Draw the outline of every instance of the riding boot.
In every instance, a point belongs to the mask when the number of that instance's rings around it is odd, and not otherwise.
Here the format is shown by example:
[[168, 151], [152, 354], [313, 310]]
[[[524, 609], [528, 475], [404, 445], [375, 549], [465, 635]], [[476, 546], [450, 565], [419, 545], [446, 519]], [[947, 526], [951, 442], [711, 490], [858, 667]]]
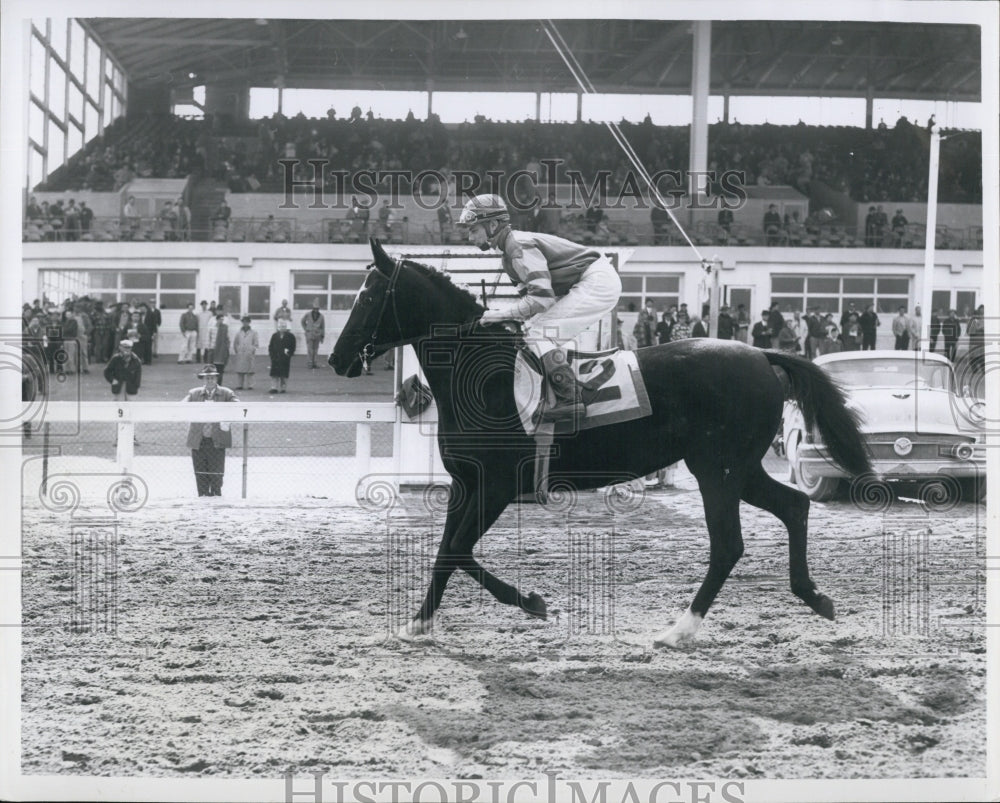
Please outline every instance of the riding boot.
[[584, 417], [586, 408], [582, 400], [582, 392], [578, 382], [567, 362], [566, 352], [562, 349], [555, 349], [541, 356], [546, 376], [555, 396], [555, 404], [544, 411], [541, 420], [546, 423], [575, 419], [579, 420]]

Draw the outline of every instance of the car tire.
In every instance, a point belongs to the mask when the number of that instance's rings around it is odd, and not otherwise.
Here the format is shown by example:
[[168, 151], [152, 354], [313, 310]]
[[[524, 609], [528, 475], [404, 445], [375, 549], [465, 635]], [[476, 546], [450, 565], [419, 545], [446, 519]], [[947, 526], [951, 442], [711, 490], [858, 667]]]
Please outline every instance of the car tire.
[[831, 500], [837, 495], [841, 487], [841, 479], [836, 477], [828, 477], [812, 476], [807, 470], [803, 471], [798, 458], [798, 449], [799, 437], [793, 436], [795, 448], [791, 450], [789, 460], [791, 481], [813, 501], [822, 502]]

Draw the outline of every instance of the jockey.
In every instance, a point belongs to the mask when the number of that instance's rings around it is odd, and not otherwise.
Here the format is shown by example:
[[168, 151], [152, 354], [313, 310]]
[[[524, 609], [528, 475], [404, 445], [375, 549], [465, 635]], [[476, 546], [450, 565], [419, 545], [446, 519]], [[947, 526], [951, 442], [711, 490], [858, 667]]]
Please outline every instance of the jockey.
[[569, 365], [564, 344], [616, 307], [621, 291], [621, 282], [615, 269], [600, 251], [550, 234], [513, 230], [505, 202], [495, 194], [477, 195], [466, 203], [457, 225], [468, 230], [469, 241], [484, 251], [494, 248], [501, 252], [503, 269], [518, 288], [522, 298], [514, 304], [486, 311], [480, 320], [483, 324], [511, 320], [522, 322], [525, 339], [539, 355], [556, 399], [555, 405], [546, 411], [542, 420], [549, 422], [570, 419], [580, 420], [585, 412], [580, 388]]

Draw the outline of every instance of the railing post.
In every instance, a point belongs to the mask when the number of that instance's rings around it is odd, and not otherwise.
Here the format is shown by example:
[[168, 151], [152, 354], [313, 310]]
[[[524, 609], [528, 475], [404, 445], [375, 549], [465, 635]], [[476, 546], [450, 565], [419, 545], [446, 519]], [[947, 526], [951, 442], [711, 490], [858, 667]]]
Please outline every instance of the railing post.
[[130, 473], [132, 469], [134, 453], [134, 436], [135, 426], [132, 421], [118, 421], [117, 429], [116, 461], [119, 469], [124, 473]]
[[358, 422], [357, 426], [356, 439], [356, 459], [357, 473], [359, 478], [367, 477], [370, 472], [371, 464], [371, 424]]
[[248, 471], [248, 439], [249, 425], [244, 422], [243, 427], [242, 465], [242, 498], [247, 499]]

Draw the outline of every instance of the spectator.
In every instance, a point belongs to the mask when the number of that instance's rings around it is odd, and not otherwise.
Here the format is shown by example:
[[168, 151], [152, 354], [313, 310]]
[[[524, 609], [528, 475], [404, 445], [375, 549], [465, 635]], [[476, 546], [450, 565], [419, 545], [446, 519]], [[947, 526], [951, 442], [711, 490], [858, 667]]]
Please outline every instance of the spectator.
[[142, 365], [140, 360], [133, 352], [133, 342], [125, 338], [118, 345], [118, 352], [111, 357], [104, 370], [104, 379], [110, 383], [113, 396], [116, 401], [126, 401], [137, 394], [141, 385]]
[[785, 319], [780, 311], [778, 302], [773, 302], [769, 310], [768, 323], [771, 331], [772, 339], [771, 348], [779, 348], [778, 340], [781, 332], [785, 324]]
[[823, 318], [823, 325], [825, 332], [825, 338], [821, 346], [821, 354], [840, 352], [841, 348], [841, 340], [837, 325], [833, 318], [833, 313], [826, 313]]
[[897, 209], [895, 214], [891, 222], [891, 226], [893, 237], [893, 243], [894, 247], [898, 248], [902, 247], [908, 223], [908, 221], [904, 214], [902, 209]]
[[319, 308], [319, 298], [313, 298], [311, 310], [304, 315], [301, 321], [301, 325], [304, 331], [307, 350], [307, 358], [308, 368], [313, 369], [317, 368], [317, 358], [319, 346], [325, 338], [325, 322], [324, 317]]
[[382, 206], [379, 210], [379, 230], [381, 238], [388, 242], [392, 242], [392, 234], [395, 221], [395, 211], [391, 208], [389, 199], [385, 199]]
[[226, 230], [228, 230], [231, 216], [231, 209], [225, 199], [224, 197], [210, 218], [213, 224], [218, 223]]
[[[198, 496], [221, 496], [225, 470], [225, 450], [232, 446], [232, 437], [229, 423], [197, 422], [190, 425], [186, 444], [192, 451], [192, 460]], [[234, 402], [239, 400], [233, 391], [218, 384], [219, 374], [213, 365], [205, 365], [197, 376], [204, 379], [204, 385], [190, 390], [185, 397], [185, 402]]]
[[191, 215], [189, 209], [182, 198], [177, 200], [175, 208], [176, 216], [176, 226], [177, 238], [182, 241], [189, 241], [191, 238]]
[[165, 201], [159, 216], [160, 227], [164, 235], [164, 239], [168, 241], [176, 241], [178, 238], [178, 214], [171, 201]]
[[64, 221], [65, 225], [64, 232], [64, 236], [67, 241], [77, 241], [80, 237], [80, 214], [74, 200], [70, 198], [64, 212]]
[[719, 239], [720, 244], [724, 245], [728, 244], [731, 236], [731, 232], [734, 221], [733, 211], [723, 206], [718, 213], [717, 217], [717, 221], [720, 232]]
[[876, 210], [875, 206], [870, 206], [865, 219], [865, 243], [866, 247], [874, 247], [876, 242], [876, 230], [877, 226], [876, 219]]
[[111, 317], [104, 309], [101, 301], [97, 301], [91, 314], [93, 351], [95, 362], [103, 364], [109, 360], [113, 352]]
[[958, 341], [962, 333], [961, 322], [955, 309], [950, 309], [948, 316], [942, 323], [941, 330], [944, 340], [944, 352], [947, 358], [954, 364], [957, 359], [957, 347]]
[[199, 327], [199, 319], [194, 310], [194, 303], [188, 303], [185, 313], [180, 316], [180, 331], [182, 335], [182, 342], [178, 357], [178, 364], [187, 364], [191, 363], [196, 352]]
[[197, 313], [198, 327], [196, 345], [195, 363], [202, 363], [210, 358], [207, 353], [209, 336], [208, 330], [214, 319], [213, 313], [209, 310], [207, 301], [203, 299], [200, 303], [201, 310]]
[[910, 337], [909, 344], [911, 349], [919, 352], [922, 332], [922, 326], [921, 309], [916, 305], [914, 313], [908, 320], [908, 328]]
[[636, 348], [636, 338], [626, 332], [622, 329], [622, 320], [618, 317], [617, 323], [616, 347], [620, 350], [634, 351]]
[[941, 309], [933, 309], [929, 326], [929, 352], [935, 352], [937, 341], [941, 333], [941, 328], [942, 324], [940, 316]]
[[906, 306], [899, 306], [897, 317], [893, 319], [892, 326], [892, 331], [895, 338], [894, 350], [907, 350], [909, 346], [910, 332], [910, 321], [906, 314]]
[[137, 208], [135, 197], [130, 195], [123, 209], [122, 232], [123, 239], [130, 240], [134, 240], [138, 238], [141, 225], [141, 218]]
[[800, 246], [805, 238], [806, 234], [806, 229], [799, 217], [799, 211], [793, 210], [790, 217], [786, 214], [784, 222], [784, 238], [793, 247]]
[[210, 349], [213, 363], [218, 373], [218, 382], [222, 384], [225, 370], [229, 359], [230, 349], [230, 338], [225, 315], [221, 310], [216, 313], [215, 325], [210, 329], [211, 335]]
[[809, 359], [813, 359], [823, 353], [825, 346], [823, 341], [826, 339], [826, 329], [824, 325], [824, 320], [817, 307], [813, 306], [808, 309], [806, 318], [807, 326], [806, 355]]
[[656, 344], [656, 332], [657, 318], [654, 303], [650, 298], [645, 301], [644, 307], [639, 313], [633, 329], [633, 335], [635, 339], [636, 348], [645, 348]]
[[699, 338], [700, 337], [709, 337], [709, 332], [708, 325], [700, 318], [696, 315], [691, 318], [691, 337]]
[[671, 305], [661, 318], [657, 325], [656, 332], [659, 344], [667, 343], [671, 341], [672, 330], [677, 318], [677, 309], [676, 305]]
[[79, 325], [76, 319], [69, 310], [64, 310], [61, 317], [59, 343], [61, 352], [66, 356], [62, 373], [73, 374], [78, 370], [79, 360]]
[[162, 324], [162, 315], [160, 310], [157, 306], [155, 297], [151, 297], [147, 306], [148, 312], [146, 323], [151, 335], [151, 357], [154, 358], [158, 356], [158, 332]]
[[295, 337], [288, 329], [288, 320], [283, 318], [277, 322], [278, 329], [271, 337], [269, 344], [268, 351], [271, 362], [270, 367], [271, 386], [269, 393], [273, 394], [286, 392], [287, 382], [290, 372], [291, 358], [295, 351]]
[[721, 307], [718, 317], [717, 332], [717, 339], [732, 340], [734, 336], [735, 326], [733, 319], [730, 313], [730, 308], [725, 305]]
[[348, 238], [350, 242], [361, 243], [366, 242], [368, 234], [369, 210], [360, 205], [356, 196], [352, 196], [352, 200], [351, 207], [346, 215], [349, 222], [349, 229]]
[[[21, 402], [29, 403], [45, 398], [47, 391], [47, 381], [48, 377], [44, 347], [44, 329], [41, 316], [33, 315], [23, 327], [21, 370]], [[22, 423], [22, 430], [25, 438], [30, 438], [32, 433], [31, 421], [26, 418]]]
[[772, 344], [772, 336], [769, 324], [769, 311], [764, 309], [761, 313], [761, 320], [754, 324], [751, 334], [753, 346], [759, 348], [771, 348]]
[[601, 223], [606, 221], [606, 214], [600, 207], [595, 204], [591, 204], [587, 209], [584, 216], [586, 229], [592, 233], [596, 233]]
[[874, 232], [875, 236], [875, 247], [882, 247], [884, 243], [884, 237], [889, 225], [887, 216], [881, 205], [878, 205], [875, 214], [875, 220], [874, 222], [875, 228]]
[[241, 327], [233, 337], [232, 344], [233, 371], [237, 373], [239, 380], [238, 390], [246, 389], [252, 391], [255, 371], [255, 358], [259, 345], [258, 333], [251, 328], [251, 318], [248, 314], [241, 318]]
[[808, 325], [800, 312], [796, 310], [793, 312], [792, 319], [789, 325], [796, 337], [799, 344], [797, 351], [802, 352], [807, 341], [808, 335]]
[[275, 329], [277, 330], [280, 320], [284, 320], [289, 323], [290, 323], [292, 316], [292, 312], [288, 305], [287, 299], [283, 299], [279, 308], [274, 313], [272, 316], [275, 324]]
[[89, 235], [91, 231], [94, 215], [93, 210], [89, 208], [85, 202], [81, 201], [79, 208], [79, 222], [81, 238], [90, 239]]
[[671, 330], [671, 342], [674, 342], [692, 337], [692, 330], [689, 316], [686, 309], [681, 309], [678, 313], [678, 317]]
[[859, 316], [860, 312], [855, 308], [855, 304], [852, 300], [843, 312], [840, 319], [840, 327], [842, 332], [845, 327], [848, 320], [851, 315]]
[[146, 304], [139, 304], [139, 311], [131, 317], [137, 336], [137, 340], [133, 341], [136, 355], [144, 365], [150, 365], [152, 361], [152, 332], [148, 324], [149, 312]]
[[979, 305], [973, 313], [968, 322], [967, 331], [969, 346], [968, 357], [973, 370], [981, 376], [985, 375], [985, 342], [984, 305]]
[[788, 353], [797, 353], [800, 349], [800, 342], [796, 334], [792, 328], [791, 321], [786, 321], [778, 335], [778, 349], [783, 352]]
[[750, 317], [745, 304], [737, 304], [735, 324], [736, 322], [736, 337], [740, 342], [747, 343], [749, 334], [750, 324]]
[[856, 351], [860, 349], [863, 341], [863, 335], [860, 325], [858, 316], [855, 312], [851, 312], [841, 327], [841, 340], [844, 351]]
[[765, 244], [768, 246], [774, 246], [780, 244], [782, 229], [782, 220], [775, 204], [770, 204], [763, 218], [763, 229], [765, 236]]
[[76, 334], [78, 360], [81, 373], [89, 374], [89, 337], [92, 327], [91, 321], [85, 310], [83, 303], [78, 302], [72, 305], [72, 317], [77, 321], [77, 336]]
[[876, 346], [877, 330], [881, 323], [873, 304], [868, 304], [858, 320], [862, 335], [861, 348], [863, 351], [874, 350]]
[[438, 205], [436, 212], [439, 231], [440, 242], [444, 244], [451, 242], [454, 232], [454, 225], [451, 210], [448, 204], [443, 202]]

